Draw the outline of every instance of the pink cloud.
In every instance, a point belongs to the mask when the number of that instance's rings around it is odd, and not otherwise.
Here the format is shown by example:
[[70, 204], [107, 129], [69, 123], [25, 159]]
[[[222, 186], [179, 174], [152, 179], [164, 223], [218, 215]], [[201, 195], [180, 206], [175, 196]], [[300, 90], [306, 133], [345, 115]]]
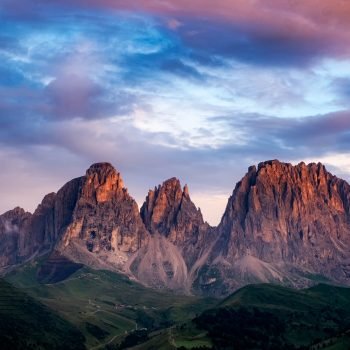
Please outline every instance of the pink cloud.
[[64, 0], [47, 2], [43, 0], [35, 1], [35, 8], [32, 1], [24, 2], [17, 0], [5, 0], [2, 6], [2, 13], [12, 18], [17, 13], [19, 17], [24, 16], [45, 15], [45, 9], [52, 6], [65, 11], [69, 9], [79, 10], [96, 10], [146, 12], [164, 19], [166, 26], [173, 30], [179, 31], [182, 36], [187, 36], [196, 32], [198, 36], [206, 34], [197, 31], [194, 27], [197, 21], [207, 21], [207, 31], [223, 24], [230, 31], [229, 26], [238, 27], [250, 36], [266, 38], [289, 41], [294, 45], [298, 43], [311, 51], [316, 49], [316, 54], [325, 53], [340, 56], [350, 55], [350, 1], [338, 0], [239, 0], [166, 0]]

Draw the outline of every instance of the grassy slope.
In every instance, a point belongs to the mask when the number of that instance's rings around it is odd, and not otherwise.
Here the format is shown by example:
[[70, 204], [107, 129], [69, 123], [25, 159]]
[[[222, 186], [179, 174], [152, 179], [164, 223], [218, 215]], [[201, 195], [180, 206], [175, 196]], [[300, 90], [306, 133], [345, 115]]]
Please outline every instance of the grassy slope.
[[97, 349], [108, 343], [117, 343], [123, 339], [125, 335], [135, 329], [145, 327], [149, 329], [167, 328], [176, 323], [183, 322], [191, 319], [206, 309], [215, 306], [216, 300], [176, 295], [170, 293], [160, 292], [148, 289], [137, 283], [131, 281], [124, 276], [106, 271], [97, 271], [86, 268], [81, 269], [62, 282], [54, 284], [43, 285], [38, 283], [36, 277], [39, 262], [34, 262], [7, 276], [7, 280], [54, 310], [79, 328], [86, 338], [86, 344], [89, 349]]
[[350, 289], [323, 285], [300, 291], [269, 284], [251, 285], [241, 289], [222, 301], [163, 293], [148, 289], [120, 275], [105, 271], [96, 271], [85, 268], [81, 269], [64, 281], [50, 285], [40, 285], [36, 279], [38, 262], [26, 266], [7, 277], [10, 282], [20, 287], [78, 327], [87, 339], [86, 344], [89, 349], [103, 348], [107, 344], [112, 350], [114, 345], [125, 341], [125, 337], [136, 337], [140, 335], [132, 331], [136, 328], [148, 328], [148, 335], [142, 344], [134, 346], [133, 349], [166, 349], [206, 347], [224, 348], [228, 343], [231, 347], [236, 339], [240, 339], [235, 348], [253, 349], [296, 348], [308, 347], [312, 344], [320, 344], [334, 350], [347, 348], [349, 344], [349, 336], [343, 332], [350, 327]]
[[269, 349], [281, 347], [290, 348], [307, 347], [319, 340], [329, 338], [350, 326], [350, 289], [323, 285], [300, 291], [273, 285], [266, 285], [262, 284], [244, 287], [220, 303], [216, 309], [205, 312], [195, 320], [198, 327], [206, 329], [217, 344], [222, 347], [232, 342], [233, 338], [237, 338], [236, 347], [244, 345], [246, 349], [257, 347]]
[[304, 290], [296, 290], [269, 284], [247, 285], [219, 303], [215, 308], [205, 311], [192, 322], [187, 322], [172, 329], [172, 335], [165, 331], [161, 332], [147, 342], [134, 348], [140, 350], [152, 349], [152, 344], [163, 344], [167, 342], [168, 346], [158, 347], [162, 349], [182, 347], [189, 349], [202, 346], [203, 347], [221, 349], [306, 349], [315, 344], [311, 349], [325, 348], [329, 350], [344, 350], [350, 348], [350, 335], [343, 332], [350, 327], [350, 289], [323, 285]]
[[76, 328], [58, 316], [49, 309], [24, 293], [3, 280], [0, 280], [0, 343], [2, 349], [39, 349], [68, 349], [81, 350], [85, 349], [84, 344], [84, 337]]

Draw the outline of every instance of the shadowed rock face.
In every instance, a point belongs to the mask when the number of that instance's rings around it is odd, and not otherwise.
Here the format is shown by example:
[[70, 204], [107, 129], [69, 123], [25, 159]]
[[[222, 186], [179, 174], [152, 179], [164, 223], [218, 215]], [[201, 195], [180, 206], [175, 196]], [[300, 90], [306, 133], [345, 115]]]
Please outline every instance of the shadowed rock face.
[[8, 268], [12, 266], [23, 262], [33, 257], [39, 253], [43, 253], [49, 251], [52, 247], [55, 241], [54, 222], [54, 210], [55, 194], [52, 193], [45, 196], [42, 202], [37, 208], [33, 215], [18, 207], [12, 210], [7, 212], [0, 216], [0, 233], [1, 237], [0, 244], [0, 250], [2, 253], [0, 256], [0, 271]]
[[141, 209], [141, 216], [146, 227], [151, 234], [150, 244], [140, 251], [138, 255], [131, 263], [131, 270], [138, 279], [149, 285], [159, 288], [168, 288], [182, 290], [189, 292], [191, 287], [192, 276], [196, 268], [196, 264], [210, 245], [210, 226], [204, 222], [201, 212], [191, 201], [187, 185], [182, 189], [179, 179], [171, 178], [149, 192]]
[[31, 256], [31, 247], [26, 249], [23, 247], [26, 241], [25, 236], [32, 214], [26, 212], [21, 208], [18, 207], [0, 216], [0, 237], [1, 235], [0, 244], [0, 271], [10, 266], [20, 263], [25, 260], [25, 258]]
[[276, 281], [299, 286], [307, 284], [307, 275], [318, 274], [343, 283], [348, 283], [350, 275], [350, 186], [344, 181], [328, 173], [322, 164], [299, 164], [295, 166], [277, 161], [269, 161], [259, 164], [257, 169], [253, 166], [238, 184], [229, 200], [221, 222], [217, 229], [218, 239], [211, 253], [209, 261], [210, 268], [202, 274], [202, 282], [212, 279], [212, 289], [219, 288], [220, 283], [224, 291], [254, 280]]
[[204, 222], [200, 209], [197, 209], [193, 202], [191, 201], [187, 185], [182, 189], [179, 179], [171, 178], [154, 189], [154, 191], [150, 190], [146, 198], [145, 202], [141, 208], [141, 216], [147, 229], [153, 234], [157, 233], [168, 238], [175, 245], [184, 247], [189, 244], [193, 245], [204, 238], [205, 233], [208, 231], [209, 225]]

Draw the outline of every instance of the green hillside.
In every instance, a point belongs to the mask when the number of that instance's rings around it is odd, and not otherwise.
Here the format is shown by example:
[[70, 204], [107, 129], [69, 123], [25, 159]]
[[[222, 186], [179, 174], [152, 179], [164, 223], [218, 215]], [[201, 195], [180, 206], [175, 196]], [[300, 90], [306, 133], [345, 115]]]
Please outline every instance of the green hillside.
[[85, 344], [88, 349], [105, 349], [110, 350], [133, 349], [137, 350], [200, 349], [309, 349], [313, 350], [323, 348], [331, 350], [343, 350], [349, 348], [350, 340], [348, 331], [350, 327], [350, 289], [321, 284], [305, 290], [297, 290], [270, 284], [248, 285], [222, 300], [177, 295], [170, 292], [158, 291], [146, 288], [122, 275], [106, 271], [97, 271], [84, 267], [77, 271], [68, 278], [55, 284], [40, 284], [36, 279], [41, 262], [37, 261], [21, 268], [7, 276], [7, 280], [56, 312], [65, 319], [76, 326], [86, 339]]
[[136, 329], [147, 328], [147, 332], [170, 327], [176, 324], [182, 323], [193, 318], [204, 310], [214, 306], [217, 301], [213, 299], [176, 295], [172, 293], [157, 291], [146, 288], [122, 275], [106, 271], [96, 271], [85, 267], [77, 271], [67, 279], [54, 284], [40, 284], [37, 280], [38, 267], [42, 263], [37, 261], [23, 267], [7, 276], [9, 282], [24, 290], [33, 297], [57, 312], [64, 318], [75, 325], [84, 335], [86, 339], [86, 345], [88, 349], [102, 349], [107, 343], [111, 346], [121, 342]]
[[220, 303], [217, 308], [206, 311], [194, 320], [195, 325], [200, 329], [205, 330], [217, 348], [223, 349], [227, 348], [242, 349], [299, 349], [308, 348], [313, 344], [336, 335], [350, 327], [350, 289], [323, 285], [305, 290], [294, 290], [274, 285], [263, 284], [244, 287]]
[[350, 338], [348, 330], [350, 326], [350, 289], [325, 285], [319, 285], [309, 289], [301, 290], [295, 290], [270, 284], [248, 285], [218, 303], [216, 307], [205, 311], [191, 321], [150, 335], [148, 339], [141, 344], [131, 348], [136, 350], [167, 349], [248, 349], [262, 350], [285, 349], [311, 349], [346, 350], [350, 349]]
[[81, 350], [85, 349], [84, 343], [85, 339], [81, 332], [65, 320], [58, 316], [48, 308], [27, 295], [3, 280], [0, 280], [0, 348], [13, 350], [20, 349], [31, 349], [39, 350], [44, 349]]

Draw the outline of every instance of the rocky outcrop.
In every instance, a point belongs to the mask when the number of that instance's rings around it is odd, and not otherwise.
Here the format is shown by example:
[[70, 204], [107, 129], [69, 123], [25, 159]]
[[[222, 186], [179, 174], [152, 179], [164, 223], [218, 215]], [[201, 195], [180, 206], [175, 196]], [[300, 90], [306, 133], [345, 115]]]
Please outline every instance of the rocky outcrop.
[[[71, 180], [60, 189], [56, 194], [52, 193], [46, 196], [33, 214], [25, 213], [23, 209], [17, 208], [0, 216], [0, 248], [2, 252], [0, 262], [3, 270], [20, 263], [31, 257], [49, 252], [55, 248], [55, 255], [59, 254], [68, 259], [95, 267], [122, 269], [129, 256], [146, 243], [149, 235], [140, 217], [138, 207], [136, 203], [124, 187], [120, 174], [108, 163], [99, 163], [91, 166], [87, 171], [85, 176]], [[40, 276], [44, 280], [46, 276]]]
[[26, 257], [30, 256], [30, 251], [22, 249], [25, 241], [26, 227], [28, 227], [28, 223], [32, 215], [26, 212], [21, 208], [18, 207], [0, 216], [0, 255], [0, 272], [8, 268], [25, 260]]
[[2, 253], [0, 256], [0, 272], [5, 271], [14, 265], [19, 264], [41, 253], [48, 252], [52, 247], [55, 241], [54, 232], [54, 210], [55, 194], [52, 193], [45, 196], [42, 202], [37, 208], [33, 215], [20, 208], [16, 208], [0, 216], [0, 233], [1, 237], [0, 244], [0, 250]]
[[[153, 190], [150, 190], [141, 209], [141, 216], [147, 229], [153, 234], [158, 233], [166, 238], [175, 245], [187, 250], [192, 246], [199, 247], [199, 242], [203, 242], [210, 226], [204, 222], [201, 212], [190, 199], [189, 191], [186, 184], [182, 190], [179, 179], [171, 178], [160, 185]], [[190, 265], [194, 262], [189, 261], [193, 258], [194, 254], [185, 254], [189, 260], [188, 264]]]
[[179, 179], [171, 178], [149, 192], [141, 209], [141, 216], [146, 227], [151, 234], [151, 238], [149, 244], [138, 252], [130, 263], [130, 268], [134, 275], [145, 284], [158, 288], [168, 288], [190, 292], [192, 277], [196, 262], [202, 257], [210, 243], [210, 226], [204, 222], [201, 212], [191, 201], [187, 185], [182, 189]]
[[108, 163], [99, 163], [91, 166], [82, 179], [70, 222], [62, 234], [57, 249], [75, 261], [80, 262], [96, 267], [111, 267], [122, 269], [130, 254], [135, 252], [147, 243], [149, 235], [142, 222], [137, 204], [124, 186], [120, 174]]
[[258, 167], [253, 166], [238, 184], [229, 200], [221, 222], [217, 229], [218, 239], [211, 253], [206, 271], [202, 271], [201, 281], [197, 280], [197, 287], [202, 285], [206, 289], [219, 290], [223, 293], [250, 282], [272, 281], [299, 286], [304, 286], [321, 276], [324, 278], [342, 283], [348, 283], [350, 278], [350, 186], [343, 180], [339, 179], [328, 172], [322, 164], [308, 164], [301, 163], [296, 166], [274, 160], [260, 163]]

